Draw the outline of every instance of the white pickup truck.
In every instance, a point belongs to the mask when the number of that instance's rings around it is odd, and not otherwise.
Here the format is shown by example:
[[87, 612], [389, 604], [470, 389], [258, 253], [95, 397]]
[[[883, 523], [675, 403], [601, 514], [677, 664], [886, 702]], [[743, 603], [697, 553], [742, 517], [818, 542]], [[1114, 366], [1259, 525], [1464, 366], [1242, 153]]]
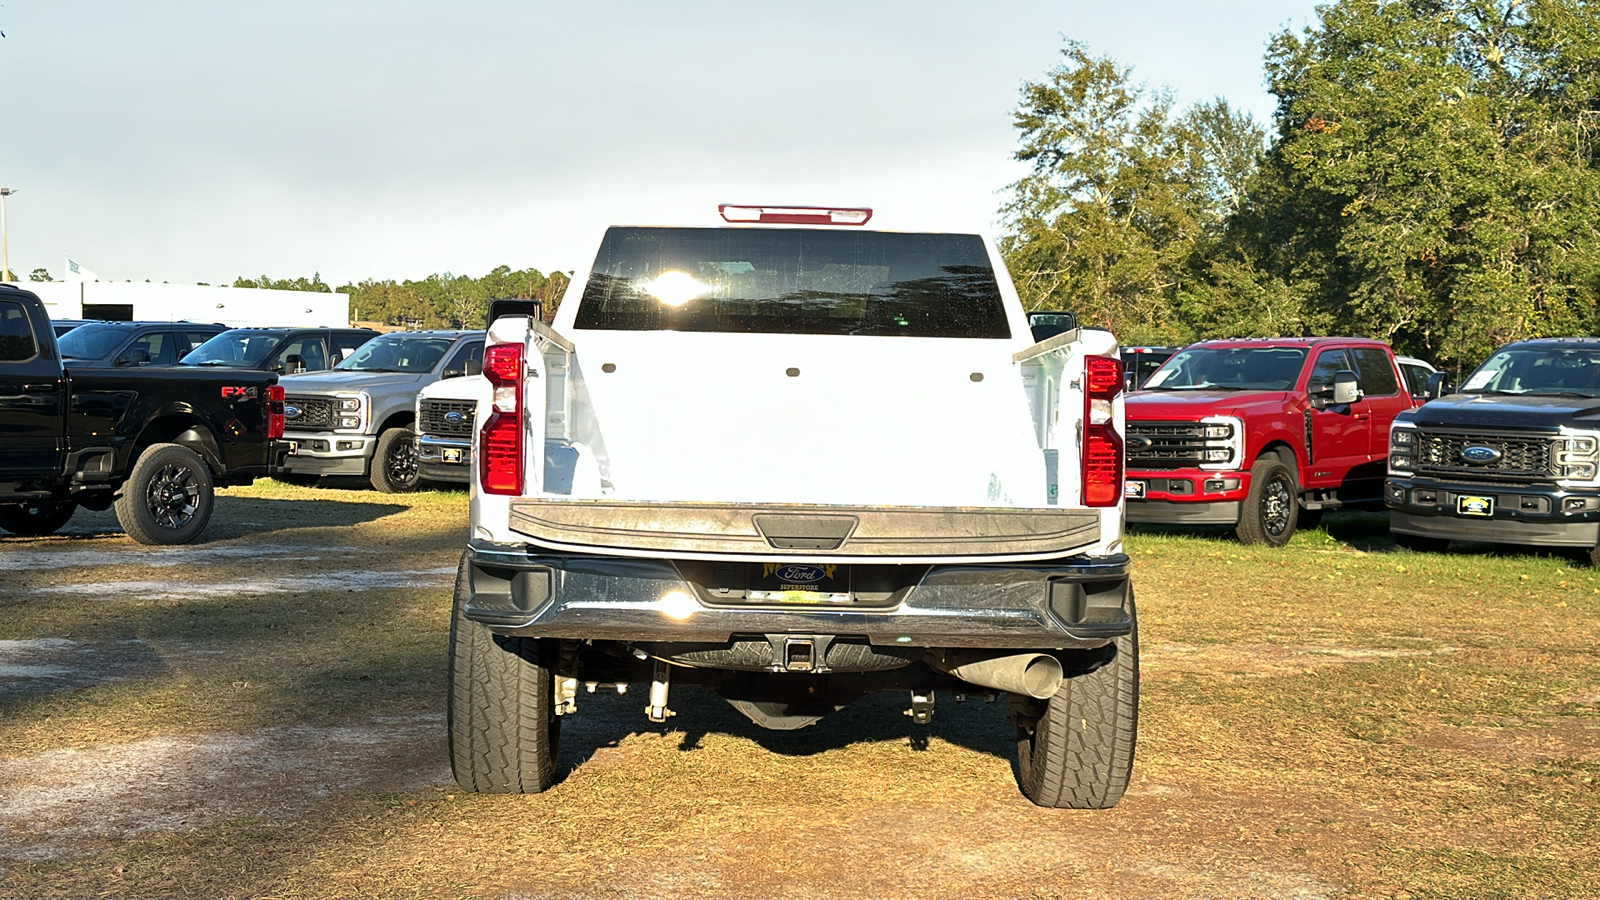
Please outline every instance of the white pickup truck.
[[1133, 767], [1138, 685], [1136, 618], [1123, 539], [1123, 398], [1118, 346], [1109, 332], [1072, 329], [1038, 343], [995, 246], [977, 234], [868, 231], [871, 210], [719, 206], [722, 221], [679, 227], [612, 227], [604, 233], [591, 271], [574, 280], [551, 327], [522, 314], [490, 322], [473, 430], [470, 540], [458, 573], [451, 637], [449, 732], [453, 771], [463, 788], [486, 792], [541, 792], [556, 781], [559, 722], [577, 711], [583, 691], [639, 689], [648, 719], [666, 721], [672, 685], [696, 684], [719, 694], [761, 727], [804, 727], [872, 691], [906, 691], [914, 722], [928, 722], [937, 692], [1008, 697], [1022, 791], [1043, 807], [1109, 808], [1121, 798]]

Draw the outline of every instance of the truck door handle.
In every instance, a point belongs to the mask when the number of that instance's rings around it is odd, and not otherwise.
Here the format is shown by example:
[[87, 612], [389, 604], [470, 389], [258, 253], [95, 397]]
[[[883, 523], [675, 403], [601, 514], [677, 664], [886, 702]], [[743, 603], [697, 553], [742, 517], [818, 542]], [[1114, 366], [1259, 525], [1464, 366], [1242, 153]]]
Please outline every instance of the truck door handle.
[[56, 382], [42, 384], [24, 384], [19, 387], [22, 393], [29, 394], [53, 394], [58, 392], [59, 386]]
[[1356, 412], [1352, 414], [1352, 420], [1366, 420], [1371, 418], [1371, 413]]

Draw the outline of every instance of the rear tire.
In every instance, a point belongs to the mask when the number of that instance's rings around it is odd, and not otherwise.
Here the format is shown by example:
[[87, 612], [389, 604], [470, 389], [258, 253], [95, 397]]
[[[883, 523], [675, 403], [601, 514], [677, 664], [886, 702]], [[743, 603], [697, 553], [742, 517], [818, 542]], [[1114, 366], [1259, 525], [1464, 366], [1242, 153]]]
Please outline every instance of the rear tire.
[[555, 782], [560, 720], [554, 713], [554, 683], [552, 670], [544, 664], [555, 652], [549, 641], [498, 635], [465, 617], [464, 609], [471, 592], [468, 562], [464, 555], [458, 573], [451, 630], [447, 718], [449, 747], [453, 776], [463, 789], [484, 793], [539, 793]]
[[1242, 543], [1282, 546], [1290, 540], [1296, 528], [1299, 513], [1298, 486], [1293, 469], [1274, 456], [1262, 456], [1251, 466], [1251, 486], [1242, 507], [1236, 534]]
[[1450, 540], [1442, 538], [1396, 533], [1392, 533], [1392, 537], [1397, 547], [1414, 552], [1427, 553], [1442, 553], [1448, 549]]
[[207, 525], [214, 507], [214, 487], [211, 472], [200, 456], [186, 447], [175, 444], [154, 444], [147, 448], [138, 458], [115, 504], [117, 517], [125, 532], [137, 542], [149, 545], [183, 544], [195, 540]]
[[73, 502], [33, 502], [0, 506], [0, 529], [18, 536], [32, 537], [48, 535], [56, 532], [70, 520], [78, 507]]
[[1031, 725], [1020, 721], [1017, 728], [1016, 778], [1025, 796], [1041, 807], [1089, 809], [1112, 808], [1123, 796], [1132, 774], [1137, 727], [1139, 686], [1137, 620], [1131, 586], [1126, 607], [1134, 625], [1130, 634], [1115, 641], [1112, 656], [1092, 671], [1068, 674], [1058, 692], [1047, 702], [1014, 697], [1012, 702], [1043, 711]]
[[376, 490], [386, 493], [414, 492], [420, 488], [422, 482], [415, 445], [415, 432], [410, 426], [386, 429], [379, 438], [371, 464], [370, 481]]

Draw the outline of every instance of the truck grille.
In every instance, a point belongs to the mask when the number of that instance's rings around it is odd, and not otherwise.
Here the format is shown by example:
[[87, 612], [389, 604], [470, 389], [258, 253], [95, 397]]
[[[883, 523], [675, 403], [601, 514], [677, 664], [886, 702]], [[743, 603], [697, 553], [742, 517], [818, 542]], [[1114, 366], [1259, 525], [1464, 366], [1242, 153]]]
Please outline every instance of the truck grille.
[[1128, 422], [1127, 427], [1127, 449], [1128, 469], [1192, 468], [1208, 462], [1227, 462], [1227, 459], [1208, 458], [1207, 451], [1229, 450], [1230, 443], [1227, 437], [1205, 437], [1205, 430], [1209, 424], [1190, 422]]
[[[1530, 438], [1524, 435], [1501, 435], [1476, 433], [1428, 431], [1418, 431], [1416, 467], [1418, 473], [1455, 476], [1475, 476], [1497, 480], [1512, 478], [1553, 480], [1558, 477], [1554, 469], [1553, 438]], [[1463, 455], [1463, 450], [1470, 446], [1491, 448], [1499, 452], [1499, 458], [1486, 462], [1470, 462]]]
[[290, 396], [285, 398], [285, 411], [292, 407], [300, 411], [298, 416], [286, 416], [286, 428], [290, 430], [305, 428], [328, 428], [332, 426], [334, 413], [334, 404], [332, 400]]
[[[436, 400], [429, 399], [422, 401], [420, 433], [442, 436], [469, 437], [472, 433], [476, 405], [474, 401]], [[459, 416], [450, 416], [456, 412]]]

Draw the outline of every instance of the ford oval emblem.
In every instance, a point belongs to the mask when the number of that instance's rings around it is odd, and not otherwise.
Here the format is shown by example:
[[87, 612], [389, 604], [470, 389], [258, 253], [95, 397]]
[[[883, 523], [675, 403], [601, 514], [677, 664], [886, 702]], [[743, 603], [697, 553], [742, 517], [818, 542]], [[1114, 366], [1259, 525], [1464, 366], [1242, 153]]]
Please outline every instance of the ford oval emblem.
[[286, 405], [284, 408], [284, 416], [287, 418], [296, 418], [300, 416], [302, 412], [300, 407], [292, 405]]
[[1141, 450], [1149, 448], [1153, 445], [1153, 440], [1148, 437], [1133, 435], [1129, 435], [1126, 440], [1126, 446], [1132, 450]]
[[780, 567], [775, 574], [782, 583], [811, 583], [821, 581], [825, 576], [825, 570], [818, 566], [798, 564], [788, 564]]
[[1499, 448], [1483, 445], [1468, 445], [1461, 450], [1461, 457], [1468, 462], [1483, 464], [1495, 462], [1502, 458], [1503, 454]]
[[465, 421], [465, 415], [459, 411], [451, 411], [444, 414], [443, 418], [445, 422], [454, 425], [458, 425]]

